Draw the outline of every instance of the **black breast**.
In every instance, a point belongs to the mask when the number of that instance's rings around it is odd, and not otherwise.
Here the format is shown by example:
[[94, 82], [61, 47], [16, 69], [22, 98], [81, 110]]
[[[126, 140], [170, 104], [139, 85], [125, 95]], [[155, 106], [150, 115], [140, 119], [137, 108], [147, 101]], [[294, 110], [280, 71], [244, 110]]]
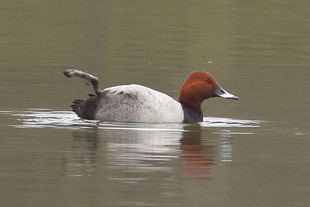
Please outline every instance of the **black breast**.
[[182, 122], [187, 123], [191, 123], [202, 122], [203, 120], [203, 113], [201, 112], [197, 112], [189, 108], [182, 104], [182, 108], [184, 113], [184, 121]]

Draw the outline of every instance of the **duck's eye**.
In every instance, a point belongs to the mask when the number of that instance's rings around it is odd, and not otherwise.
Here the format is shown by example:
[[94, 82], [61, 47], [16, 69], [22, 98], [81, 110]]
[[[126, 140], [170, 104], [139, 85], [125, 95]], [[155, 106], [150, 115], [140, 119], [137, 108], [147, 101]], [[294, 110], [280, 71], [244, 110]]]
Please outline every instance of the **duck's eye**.
[[204, 81], [210, 84], [211, 82], [211, 80], [209, 79], [204, 79]]

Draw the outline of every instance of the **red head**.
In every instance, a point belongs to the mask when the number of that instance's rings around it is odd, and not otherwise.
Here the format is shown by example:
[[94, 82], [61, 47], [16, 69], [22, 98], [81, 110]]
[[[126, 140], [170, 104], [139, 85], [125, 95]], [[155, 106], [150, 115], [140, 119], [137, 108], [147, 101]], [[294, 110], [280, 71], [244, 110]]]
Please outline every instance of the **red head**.
[[179, 102], [184, 105], [194, 110], [194, 111], [201, 112], [201, 104], [204, 100], [209, 98], [212, 97], [219, 97], [231, 99], [238, 99], [238, 97], [228, 93], [219, 85], [215, 79], [210, 73], [203, 71], [194, 71], [186, 78], [181, 87], [179, 93]]

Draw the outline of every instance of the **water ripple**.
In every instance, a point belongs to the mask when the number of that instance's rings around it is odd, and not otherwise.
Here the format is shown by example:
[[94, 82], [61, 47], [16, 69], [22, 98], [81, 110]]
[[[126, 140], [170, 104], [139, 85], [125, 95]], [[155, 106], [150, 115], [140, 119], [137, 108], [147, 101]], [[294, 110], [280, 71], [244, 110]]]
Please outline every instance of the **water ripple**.
[[[104, 129], [113, 130], [132, 130], [136, 131], [140, 130], [147, 131], [164, 131], [181, 132], [186, 131], [183, 126], [186, 124], [174, 123], [128, 123], [102, 122], [95, 120], [83, 120], [76, 116], [73, 112], [69, 111], [60, 111], [56, 110], [32, 108], [24, 111], [0, 111], [0, 114], [6, 114], [10, 116], [15, 117], [20, 123], [10, 125], [16, 128], [65, 128], [76, 129], [91, 128], [97, 125], [99, 129], [106, 130]], [[259, 127], [263, 121], [259, 120], [245, 120], [229, 118], [209, 117], [204, 117], [203, 122], [199, 123], [201, 127], [216, 128], [248, 128]]]

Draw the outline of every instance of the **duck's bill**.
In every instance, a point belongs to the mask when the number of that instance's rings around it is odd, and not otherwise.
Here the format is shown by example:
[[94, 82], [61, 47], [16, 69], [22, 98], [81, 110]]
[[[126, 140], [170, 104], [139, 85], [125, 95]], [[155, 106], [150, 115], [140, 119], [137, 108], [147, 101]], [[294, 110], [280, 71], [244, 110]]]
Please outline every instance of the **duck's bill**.
[[222, 88], [219, 84], [216, 84], [216, 86], [214, 90], [213, 95], [215, 97], [219, 97], [229, 99], [238, 100], [239, 98], [239, 97], [229, 93]]

